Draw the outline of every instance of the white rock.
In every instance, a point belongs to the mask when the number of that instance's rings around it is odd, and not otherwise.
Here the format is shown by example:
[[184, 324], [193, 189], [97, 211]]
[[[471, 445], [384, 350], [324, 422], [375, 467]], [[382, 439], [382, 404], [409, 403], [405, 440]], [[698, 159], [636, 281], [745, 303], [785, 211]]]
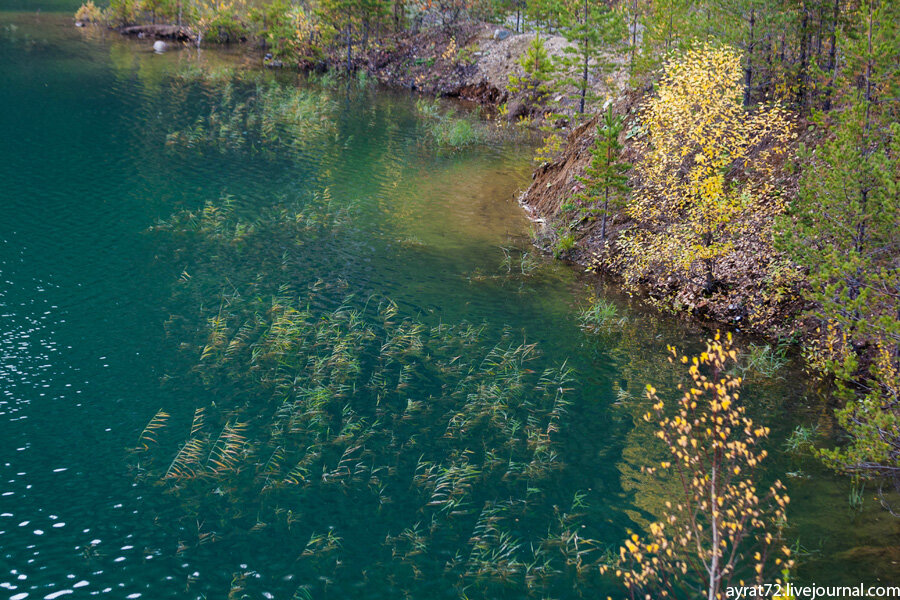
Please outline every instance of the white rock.
[[165, 41], [160, 40], [156, 40], [153, 45], [153, 50], [157, 53], [162, 53], [164, 52], [169, 48]]

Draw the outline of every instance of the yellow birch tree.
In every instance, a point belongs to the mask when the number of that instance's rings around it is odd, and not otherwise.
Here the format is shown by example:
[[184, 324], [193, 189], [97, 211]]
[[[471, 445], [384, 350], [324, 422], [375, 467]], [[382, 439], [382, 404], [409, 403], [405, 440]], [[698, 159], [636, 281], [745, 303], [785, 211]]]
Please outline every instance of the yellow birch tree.
[[646, 395], [653, 404], [643, 419], [658, 426], [657, 437], [665, 443], [669, 456], [657, 466], [642, 469], [647, 475], [663, 475], [678, 483], [679, 492], [667, 505], [660, 521], [650, 524], [643, 537], [632, 533], [609, 564], [601, 566], [601, 572], [613, 572], [626, 587], [631, 598], [703, 597], [709, 600], [724, 599], [728, 586], [774, 584], [771, 589], [785, 591], [777, 574], [787, 576], [794, 563], [781, 535], [789, 499], [778, 479], [764, 490], [758, 481], [760, 465], [768, 455], [762, 446], [770, 430], [749, 417], [740, 401], [740, 378], [727, 373], [738, 357], [730, 336], [717, 335], [697, 357], [679, 356], [672, 347], [670, 361], [685, 364], [690, 375], [687, 385], [679, 386], [683, 394], [677, 402], [666, 404], [649, 384]]
[[788, 113], [778, 106], [760, 106], [748, 112], [742, 105], [742, 61], [740, 53], [731, 48], [703, 46], [668, 62], [657, 92], [643, 107], [640, 121], [641, 137], [636, 146], [642, 157], [636, 166], [637, 188], [626, 211], [636, 224], [618, 241], [624, 252], [625, 280], [635, 284], [649, 271], [658, 270], [700, 283], [705, 294], [713, 293], [718, 285], [716, 263], [733, 249], [733, 240], [746, 228], [755, 212], [782, 205], [772, 181], [769, 157], [784, 153], [790, 132]]

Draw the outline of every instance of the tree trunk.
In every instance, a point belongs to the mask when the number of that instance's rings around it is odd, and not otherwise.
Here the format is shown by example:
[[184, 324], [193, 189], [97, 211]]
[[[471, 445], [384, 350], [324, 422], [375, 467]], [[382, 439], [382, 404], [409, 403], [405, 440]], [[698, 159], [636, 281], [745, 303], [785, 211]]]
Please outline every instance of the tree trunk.
[[[721, 550], [720, 545], [718, 525], [718, 507], [716, 495], [717, 469], [717, 464], [713, 464], [711, 469], [710, 492], [711, 524], [710, 525], [712, 538], [711, 549], [712, 554], [709, 572], [709, 578], [708, 600], [717, 600], [718, 596], [719, 562], [719, 557]], [[714, 450], [714, 454], [718, 455], [719, 450]]]
[[673, 12], [670, 12], [669, 17], [668, 25], [666, 34], [665, 49], [667, 53], [670, 49], [671, 37], [672, 36], [673, 20], [674, 17]]
[[[786, 33], [783, 32], [781, 38], [779, 58], [779, 63], [783, 68], [786, 62]], [[773, 92], [777, 88], [777, 84], [773, 77]]]
[[580, 104], [579, 112], [583, 115], [585, 111], [586, 90], [588, 85], [588, 69], [589, 55], [587, 46], [587, 42], [585, 42], [585, 49], [583, 69], [583, 83], [581, 91]]
[[605, 246], [606, 238], [606, 229], [608, 213], [609, 197], [609, 186], [607, 185], [604, 190], [605, 194], [604, 201], [604, 205], [601, 226], [601, 241]]
[[[707, 600], [719, 600], [723, 597], [719, 593], [719, 587], [722, 574], [720, 570], [720, 557], [722, 550], [720, 546], [719, 509], [717, 489], [718, 479], [718, 472], [722, 462], [722, 449], [711, 448], [712, 453], [710, 458], [709, 473], [710, 478], [709, 485], [709, 494], [710, 540], [710, 564], [706, 567], [709, 578], [708, 583]], [[714, 439], [718, 435], [719, 427], [714, 421], [712, 425], [712, 432]], [[720, 376], [719, 368], [713, 368], [713, 379], [718, 380]]]
[[829, 82], [825, 92], [824, 107], [825, 112], [831, 110], [831, 95], [836, 82], [836, 36], [837, 24], [839, 13], [840, 0], [834, 0], [832, 20], [830, 34], [830, 42], [829, 57], [826, 71], [831, 74]]
[[[870, 7], [867, 37], [867, 58], [865, 74], [865, 88], [864, 97], [865, 107], [864, 124], [860, 146], [860, 153], [863, 160], [867, 163], [870, 153], [868, 134], [870, 129], [870, 108], [872, 101], [872, 76], [873, 44], [872, 40], [873, 30], [872, 16]], [[866, 184], [860, 188], [860, 208], [857, 222], [855, 226], [854, 249], [859, 257], [867, 250], [867, 230], [866, 225], [867, 219], [868, 197], [871, 190]], [[856, 300], [860, 295], [865, 275], [859, 265], [854, 274], [848, 278], [848, 294], [851, 300]], [[854, 309], [854, 322], [860, 318], [859, 311]], [[864, 167], [868, 172], [868, 164]]]
[[[606, 164], [607, 180], [604, 186], [604, 201], [603, 214], [601, 226], [601, 239], [605, 246], [606, 238], [606, 227], [608, 214], [609, 198], [609, 182], [608, 175], [611, 170], [613, 161], [613, 150], [612, 145], [608, 140], [606, 151]], [[610, 106], [610, 115], [612, 110]]]

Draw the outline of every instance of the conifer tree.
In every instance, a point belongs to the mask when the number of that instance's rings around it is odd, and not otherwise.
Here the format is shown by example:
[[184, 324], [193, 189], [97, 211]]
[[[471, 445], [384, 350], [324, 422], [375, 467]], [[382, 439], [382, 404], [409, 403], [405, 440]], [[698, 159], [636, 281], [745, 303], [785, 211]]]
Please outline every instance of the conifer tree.
[[530, 103], [540, 103], [550, 92], [553, 75], [553, 66], [545, 45], [545, 40], [538, 34], [532, 40], [528, 48], [520, 59], [520, 64], [523, 70], [523, 75], [511, 75], [507, 89], [514, 94], [523, 94]]
[[598, 124], [595, 143], [591, 151], [592, 157], [591, 162], [585, 172], [585, 176], [576, 178], [586, 187], [576, 198], [583, 203], [594, 207], [592, 212], [601, 214], [601, 240], [605, 245], [607, 237], [607, 222], [614, 209], [623, 204], [624, 196], [629, 191], [627, 172], [632, 166], [620, 160], [623, 147], [618, 140], [623, 126], [623, 117], [614, 113], [611, 105]]
[[603, 51], [625, 37], [625, 25], [622, 12], [612, 10], [602, 3], [585, 0], [564, 2], [562, 16], [565, 36], [572, 45], [566, 48], [558, 63], [562, 75], [559, 84], [572, 86], [576, 91], [579, 107], [577, 112], [583, 116], [590, 86], [590, 75], [592, 70], [604, 71], [609, 66], [604, 58]]
[[643, 36], [642, 63], [641, 67], [646, 70], [654, 68], [666, 59], [672, 51], [682, 50], [686, 49], [686, 42], [699, 37], [694, 26], [694, 0], [647, 0], [642, 20], [644, 27]]
[[822, 322], [830, 355], [822, 357], [822, 367], [844, 379], [852, 377], [858, 363], [857, 349], [869, 344], [882, 345], [900, 342], [897, 312], [900, 308], [900, 282], [897, 262], [900, 245], [898, 194], [900, 190], [900, 141], [900, 125], [894, 123], [881, 141], [867, 116], [871, 109], [864, 100], [850, 105], [841, 116], [833, 138], [812, 152], [802, 154], [806, 164], [799, 196], [791, 206], [788, 217], [779, 226], [778, 245], [796, 262], [807, 269], [811, 287], [810, 298], [817, 303], [816, 313]]
[[559, 26], [561, 18], [563, 0], [528, 0], [526, 6], [526, 16], [537, 25], [544, 28], [550, 32], [552, 32], [554, 28]]
[[[821, 321], [820, 338], [808, 351], [812, 365], [833, 376], [850, 401], [837, 414], [838, 422], [850, 433], [852, 443], [821, 455], [834, 467], [859, 476], [890, 480], [900, 490], [900, 227], [900, 129], [892, 96], [896, 91], [898, 30], [891, 3], [868, 0], [860, 5], [861, 35], [845, 39], [846, 67], [844, 94], [852, 99], [834, 118], [833, 136], [813, 152], [806, 152], [799, 196], [791, 206], [788, 217], [779, 224], [777, 243], [793, 260], [807, 269], [810, 286], [809, 298], [817, 304], [814, 313]], [[855, 399], [850, 388], [865, 390]]]

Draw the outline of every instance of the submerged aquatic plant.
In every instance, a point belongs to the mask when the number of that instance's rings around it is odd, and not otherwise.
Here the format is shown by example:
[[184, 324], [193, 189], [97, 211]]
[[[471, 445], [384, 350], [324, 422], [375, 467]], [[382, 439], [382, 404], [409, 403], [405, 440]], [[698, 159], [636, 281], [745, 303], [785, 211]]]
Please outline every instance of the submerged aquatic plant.
[[756, 373], [768, 378], [773, 378], [784, 368], [787, 363], [787, 346], [784, 344], [779, 344], [774, 346], [765, 344], [759, 345], [751, 343], [742, 356], [744, 364], [740, 367], [744, 374], [748, 373]]
[[336, 131], [333, 116], [337, 106], [327, 90], [285, 87], [275, 84], [257, 85], [250, 94], [237, 91], [233, 83], [229, 82], [221, 87], [219, 102], [206, 115], [199, 117], [191, 125], [167, 134], [166, 145], [172, 148], [212, 149], [221, 153], [246, 150], [251, 152], [275, 155], [283, 151], [301, 150], [333, 135]]
[[170, 415], [160, 409], [151, 419], [142, 431], [139, 437], [135, 450], [138, 451], [145, 451], [150, 449], [150, 445], [158, 442], [157, 431], [165, 427]]
[[848, 500], [850, 508], [859, 512], [863, 511], [864, 503], [865, 481], [853, 481], [848, 496]]
[[626, 317], [620, 315], [616, 305], [611, 301], [601, 298], [595, 297], [590, 300], [588, 306], [581, 308], [578, 316], [580, 325], [583, 330], [596, 333], [605, 330], [622, 327], [626, 321]]
[[463, 118], [447, 118], [439, 120], [431, 126], [431, 134], [438, 145], [444, 147], [449, 147], [457, 149], [478, 143], [482, 140], [482, 137], [470, 121]]
[[184, 234], [188, 233], [198, 235], [205, 242], [240, 242], [255, 234], [262, 234], [276, 229], [295, 234], [302, 232], [332, 232], [349, 222], [354, 207], [350, 205], [337, 205], [328, 187], [320, 191], [309, 194], [303, 199], [280, 198], [272, 205], [262, 208], [241, 210], [241, 204], [231, 195], [225, 194], [216, 201], [208, 200], [198, 211], [181, 210], [168, 219], [158, 220], [154, 230]]
[[532, 252], [528, 251], [523, 251], [513, 248], [502, 247], [501, 250], [504, 256], [501, 262], [500, 268], [510, 274], [514, 273], [526, 277], [531, 276], [540, 264], [538, 260]]
[[[484, 272], [477, 267], [468, 277], [471, 282], [501, 281], [517, 281], [521, 284], [535, 275], [541, 264], [533, 252], [514, 247], [501, 247], [502, 258], [496, 272]], [[520, 291], [524, 288], [520, 287]]]
[[[170, 376], [168, 384], [207, 391], [215, 400], [185, 409], [167, 406], [173, 416], [152, 421], [131, 460], [140, 483], [178, 501], [180, 518], [168, 525], [185, 530], [184, 553], [200, 545], [197, 523], [204, 523], [204, 542], [247, 544], [276, 539], [297, 578], [288, 592], [317, 595], [332, 580], [390, 579], [398, 589], [412, 590], [418, 577], [438, 578], [462, 589], [486, 583], [542, 596], [586, 555], [577, 510], [537, 511], [557, 489], [572, 393], [572, 370], [567, 364], [549, 365], [534, 344], [521, 342], [509, 331], [490, 333], [485, 325], [436, 323], [405, 315], [387, 297], [346, 295], [340, 271], [349, 267], [341, 251], [352, 242], [352, 207], [336, 201], [327, 189], [305, 198], [279, 198], [263, 204], [225, 195], [196, 209], [179, 211], [152, 229], [170, 242], [173, 254], [187, 261], [175, 286], [177, 312], [167, 322], [168, 332], [194, 363], [192, 371]], [[526, 533], [511, 530], [516, 518], [531, 523]], [[515, 268], [526, 272], [530, 264], [524, 258]]]
[[813, 450], [815, 438], [819, 435], [818, 425], [808, 426], [802, 425], [798, 425], [791, 434], [785, 441], [785, 448], [788, 452], [797, 453]]
[[486, 128], [469, 117], [461, 116], [454, 110], [442, 110], [437, 100], [431, 101], [419, 100], [416, 104], [417, 111], [424, 120], [424, 124], [429, 140], [439, 148], [458, 150], [486, 141]]
[[[418, 506], [405, 533], [384, 532], [384, 548], [392, 557], [383, 568], [423, 571], [428, 563], [416, 550], [439, 540], [467, 549], [470, 557], [458, 577], [491, 577], [524, 569], [532, 549], [501, 532], [472, 536], [466, 524], [483, 512], [484, 497], [515, 497], [537, 489], [561, 464], [557, 440], [565, 423], [571, 373], [567, 365], [539, 370], [531, 368], [540, 355], [533, 344], [514, 344], [507, 333], [498, 344], [484, 345], [483, 328], [427, 324], [400, 317], [396, 304], [372, 298], [360, 308], [351, 298], [332, 311], [313, 309], [314, 298], [285, 293], [265, 299], [251, 292], [221, 298], [197, 347], [197, 374], [208, 387], [228, 386], [235, 393], [195, 413], [178, 449], [152, 445], [156, 438], [146, 440], [149, 451], [141, 454], [139, 476], [179, 497], [190, 518], [229, 524], [234, 536], [279, 526], [306, 532], [318, 501], [338, 501], [334, 489], [357, 511], [391, 511], [395, 519], [403, 519], [409, 508], [391, 509], [391, 505]], [[308, 533], [317, 542], [297, 551], [298, 560], [308, 560], [311, 569], [333, 568], [336, 564], [323, 560], [324, 549], [340, 554], [340, 546]], [[504, 557], [486, 571], [490, 557]], [[327, 535], [346, 536], [353, 533], [332, 531]]]

